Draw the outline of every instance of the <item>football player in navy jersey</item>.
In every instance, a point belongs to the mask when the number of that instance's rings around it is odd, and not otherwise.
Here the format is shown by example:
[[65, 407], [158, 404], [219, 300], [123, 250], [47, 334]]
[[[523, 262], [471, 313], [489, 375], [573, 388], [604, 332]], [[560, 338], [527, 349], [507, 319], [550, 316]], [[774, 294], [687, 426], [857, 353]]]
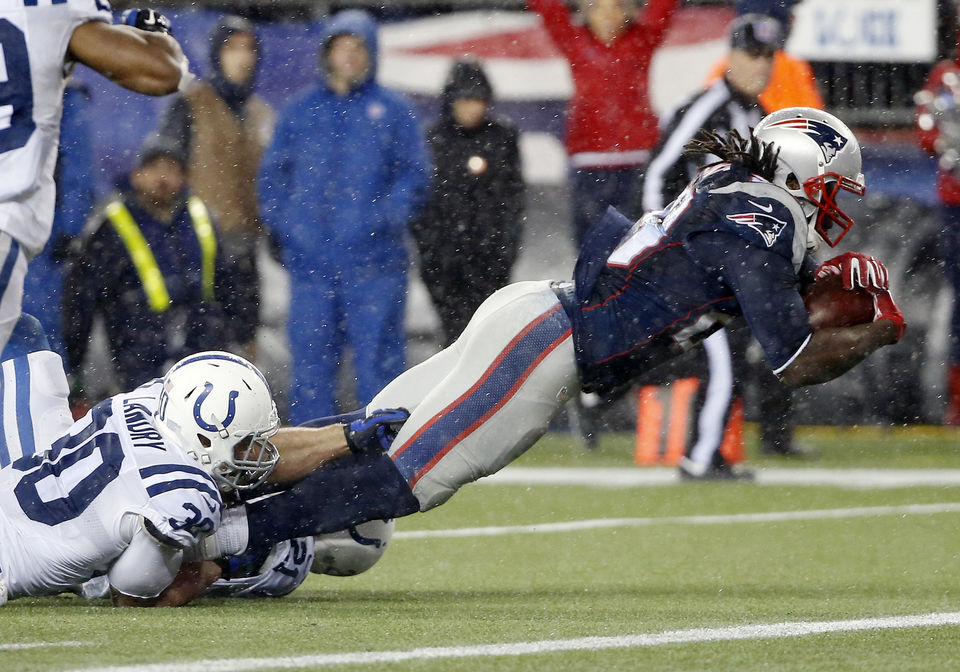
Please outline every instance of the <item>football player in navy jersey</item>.
[[[480, 307], [456, 343], [395, 379], [358, 416], [375, 417], [375, 409], [409, 409], [409, 419], [397, 418], [383, 443], [389, 450], [339, 459], [320, 469], [287, 475], [304, 478], [278, 494], [234, 509], [211, 539], [209, 558], [217, 557], [220, 536], [233, 537], [219, 547], [275, 544], [281, 540], [343, 529], [366, 520], [399, 517], [441, 505], [464, 484], [499, 470], [535, 443], [563, 404], [580, 390], [608, 392], [694, 346], [728, 322], [743, 318], [765, 351], [770, 368], [791, 387], [826, 382], [844, 373], [877, 349], [899, 342], [907, 325], [890, 293], [887, 272], [878, 260], [851, 251], [817, 265], [811, 256], [823, 242], [833, 247], [853, 224], [838, 202], [842, 194], [864, 194], [859, 143], [849, 129], [832, 114], [808, 108], [789, 108], [764, 117], [750, 136], [704, 134], [688, 149], [717, 156], [721, 160], [702, 169], [682, 194], [663, 211], [648, 213], [635, 224], [612, 209], [589, 233], [575, 268], [574, 282], [521, 282], [497, 291]], [[866, 288], [874, 298], [874, 321], [850, 327], [813, 330], [800, 292], [817, 277], [841, 274], [845, 289]]]
[[[765, 116], [746, 140], [735, 134], [705, 134], [690, 151], [713, 154], [721, 160], [702, 169], [682, 194], [662, 211], [646, 213], [636, 224], [612, 210], [588, 233], [575, 267], [573, 283], [530, 282], [514, 284], [496, 293], [482, 305], [455, 344], [397, 378], [373, 399], [370, 408], [403, 407], [412, 413], [388, 452], [424, 511], [443, 502], [463, 484], [498, 470], [535, 443], [564, 402], [576, 391], [607, 393], [693, 346], [731, 320], [743, 318], [764, 351], [770, 368], [789, 387], [821, 383], [839, 376], [879, 348], [900, 341], [906, 324], [892, 297], [879, 261], [849, 252], [818, 267], [810, 255], [824, 242], [833, 247], [853, 224], [839, 203], [840, 196], [864, 194], [860, 147], [853, 133], [834, 115], [808, 108], [790, 108]], [[817, 274], [841, 273], [847, 283], [866, 287], [875, 298], [875, 320], [867, 325], [812, 331], [800, 289]]]

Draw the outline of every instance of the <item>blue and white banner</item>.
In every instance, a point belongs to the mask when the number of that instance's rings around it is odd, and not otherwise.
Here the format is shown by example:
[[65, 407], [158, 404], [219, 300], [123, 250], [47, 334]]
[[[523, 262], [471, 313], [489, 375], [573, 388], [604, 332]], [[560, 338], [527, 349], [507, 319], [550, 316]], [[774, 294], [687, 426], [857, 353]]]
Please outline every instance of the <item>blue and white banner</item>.
[[786, 49], [792, 54], [813, 61], [874, 62], [932, 62], [936, 57], [936, 39], [937, 17], [936, 0], [804, 0], [794, 9], [794, 24]]

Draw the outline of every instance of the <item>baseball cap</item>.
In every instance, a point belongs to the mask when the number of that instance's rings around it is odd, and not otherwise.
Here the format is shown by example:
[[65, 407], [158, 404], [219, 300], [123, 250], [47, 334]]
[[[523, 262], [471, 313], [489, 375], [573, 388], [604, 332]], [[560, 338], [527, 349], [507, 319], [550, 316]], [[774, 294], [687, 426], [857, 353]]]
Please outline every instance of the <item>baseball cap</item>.
[[759, 14], [772, 17], [785, 25], [789, 23], [793, 8], [800, 0], [735, 0], [734, 5], [735, 14], [738, 16], [749, 14]]
[[774, 18], [759, 14], [745, 14], [734, 19], [730, 26], [731, 36], [731, 47], [741, 49], [752, 53], [773, 52], [783, 48], [785, 41], [785, 37], [782, 24]]

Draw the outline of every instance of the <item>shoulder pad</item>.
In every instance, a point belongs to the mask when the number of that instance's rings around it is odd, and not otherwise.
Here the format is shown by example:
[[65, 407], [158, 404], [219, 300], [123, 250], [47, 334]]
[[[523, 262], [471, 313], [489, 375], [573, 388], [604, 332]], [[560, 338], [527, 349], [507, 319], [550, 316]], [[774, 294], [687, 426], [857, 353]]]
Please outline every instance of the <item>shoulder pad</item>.
[[806, 252], [807, 227], [806, 220], [798, 202], [784, 190], [758, 177], [757, 181], [737, 182], [709, 190], [710, 196], [725, 196], [718, 205], [718, 225], [759, 246], [773, 249], [790, 260], [798, 267]]

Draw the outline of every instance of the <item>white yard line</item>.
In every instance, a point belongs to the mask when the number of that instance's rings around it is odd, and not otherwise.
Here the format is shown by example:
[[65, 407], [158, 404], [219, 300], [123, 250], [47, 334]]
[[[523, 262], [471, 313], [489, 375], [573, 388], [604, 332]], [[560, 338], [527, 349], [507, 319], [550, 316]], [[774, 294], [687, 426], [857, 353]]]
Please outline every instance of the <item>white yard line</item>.
[[68, 647], [91, 646], [94, 642], [81, 642], [65, 641], [63, 642], [38, 642], [8, 643], [0, 644], [0, 651], [11, 651], [55, 647]]
[[758, 523], [826, 519], [837, 519], [897, 515], [924, 515], [960, 512], [960, 503], [939, 503], [890, 506], [862, 507], [733, 514], [652, 517], [646, 518], [611, 518], [510, 526], [498, 526], [436, 530], [415, 530], [394, 532], [393, 539], [451, 538], [464, 537], [493, 536], [513, 534], [552, 533], [606, 528], [629, 527], [642, 527], [660, 525], [707, 525], [745, 523]]
[[[766, 468], [757, 470], [755, 483], [759, 485], [784, 485], [829, 486], [858, 489], [930, 486], [960, 486], [960, 469], [882, 469]], [[488, 485], [574, 485], [604, 487], [660, 486], [681, 483], [677, 469], [669, 467], [621, 467], [599, 468], [537, 467], [507, 467], [496, 474], [482, 479], [478, 483]], [[688, 487], [696, 484], [682, 482]]]
[[370, 651], [293, 656], [289, 657], [217, 659], [175, 663], [164, 663], [98, 668], [103, 672], [237, 672], [268, 669], [291, 669], [348, 665], [372, 665], [410, 661], [518, 656], [570, 651], [590, 651], [743, 640], [777, 639], [831, 633], [887, 630], [923, 627], [960, 626], [960, 612], [947, 612], [834, 621], [773, 623], [714, 628], [703, 628], [613, 636], [517, 642], [467, 646], [433, 647], [404, 650]]

